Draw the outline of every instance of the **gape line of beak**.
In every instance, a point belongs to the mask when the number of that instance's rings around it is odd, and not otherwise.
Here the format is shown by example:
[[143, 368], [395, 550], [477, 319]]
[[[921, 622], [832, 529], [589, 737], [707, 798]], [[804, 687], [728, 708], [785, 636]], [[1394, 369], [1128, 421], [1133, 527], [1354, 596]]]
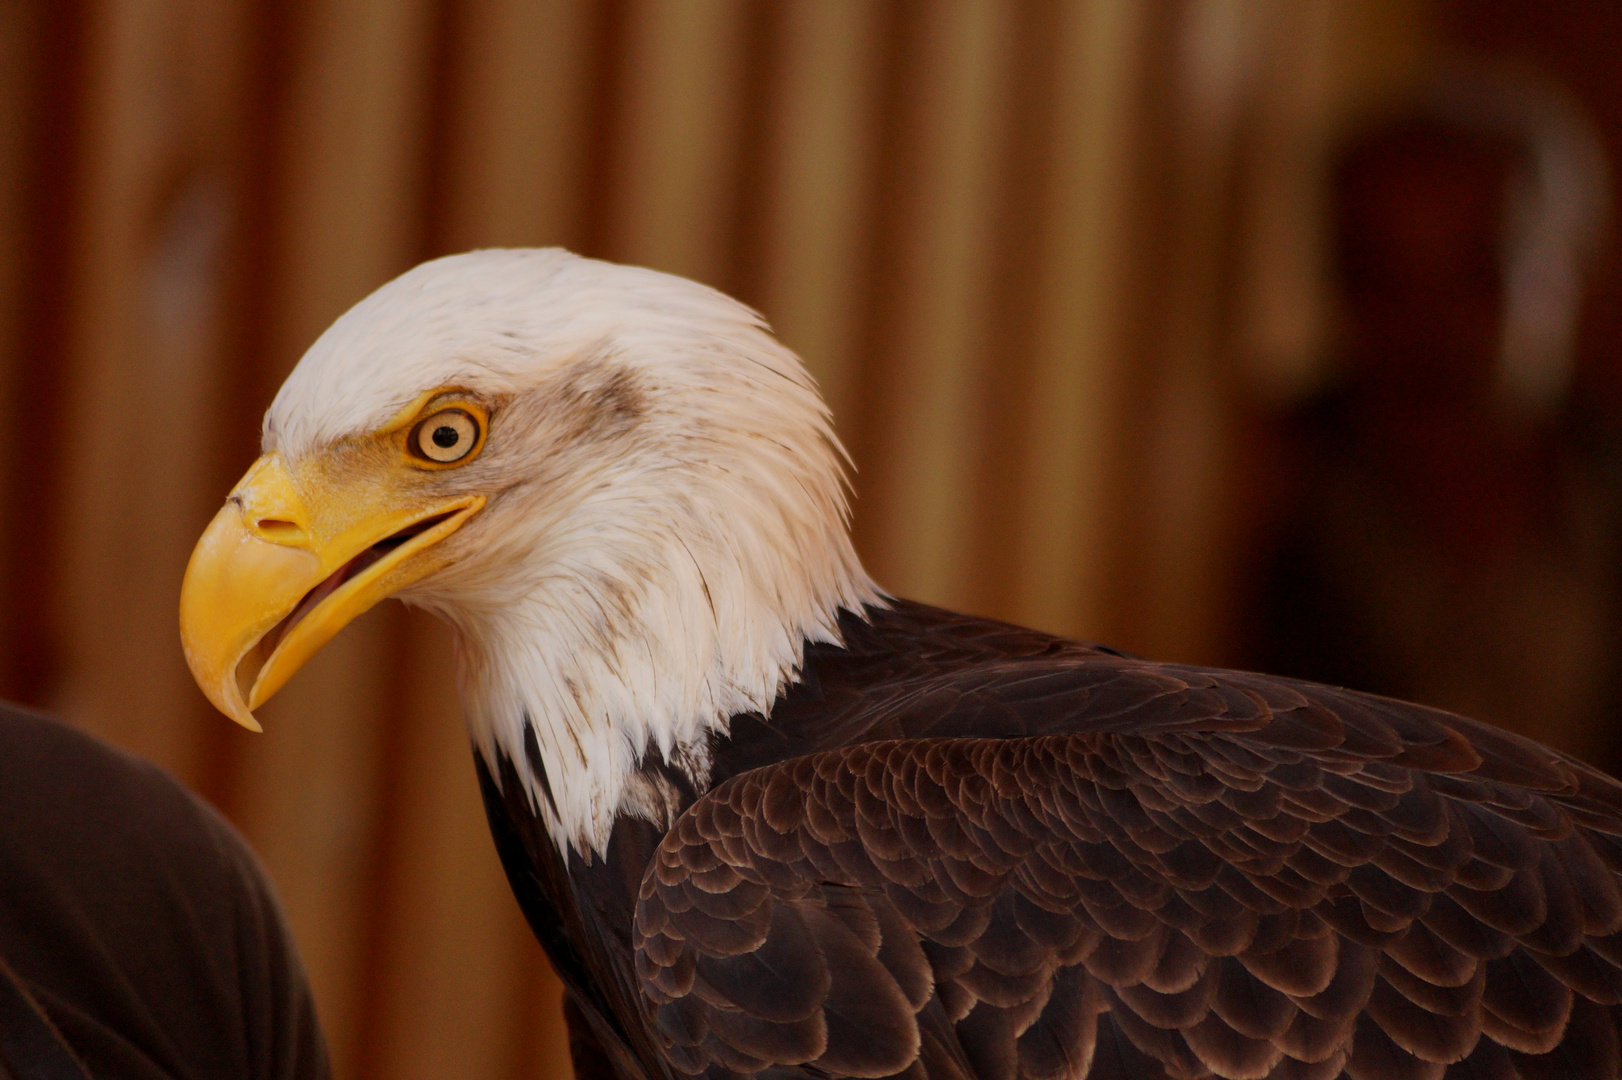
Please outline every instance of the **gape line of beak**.
[[482, 508], [486, 497], [477, 494], [434, 503], [373, 497], [329, 498], [310, 515], [279, 462], [268, 456], [255, 465], [200, 538], [187, 569], [181, 592], [181, 642], [192, 674], [215, 706], [249, 730], [262, 730], [253, 713], [344, 626], [382, 600], [443, 565], [432, 549]]

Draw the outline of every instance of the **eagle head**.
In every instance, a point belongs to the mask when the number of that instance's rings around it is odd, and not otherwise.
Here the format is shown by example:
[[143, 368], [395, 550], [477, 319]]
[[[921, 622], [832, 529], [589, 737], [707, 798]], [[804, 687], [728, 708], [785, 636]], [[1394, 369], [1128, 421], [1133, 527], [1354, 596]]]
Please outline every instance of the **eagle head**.
[[198, 541], [181, 593], [181, 640], [194, 678], [221, 712], [257, 731], [254, 711], [348, 622], [389, 595], [434, 612], [454, 628], [463, 710], [478, 752], [510, 762], [558, 844], [601, 849], [617, 812], [659, 813], [657, 801], [633, 781], [638, 762], [652, 751], [703, 781], [709, 737], [738, 712], [766, 710], [800, 663], [804, 642], [836, 640], [837, 613], [879, 600], [849, 543], [843, 454], [811, 377], [751, 309], [683, 278], [547, 250], [486, 250], [425, 262], [347, 311], [308, 349], [264, 417], [262, 452]]

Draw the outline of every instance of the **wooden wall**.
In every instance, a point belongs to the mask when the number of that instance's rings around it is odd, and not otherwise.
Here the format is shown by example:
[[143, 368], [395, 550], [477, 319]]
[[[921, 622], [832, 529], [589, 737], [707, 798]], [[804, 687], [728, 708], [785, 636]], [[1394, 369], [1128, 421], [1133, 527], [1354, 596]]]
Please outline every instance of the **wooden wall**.
[[1247, 364], [1288, 377], [1314, 327], [1301, 317], [1300, 243], [1267, 232], [1279, 213], [1301, 215], [1311, 145], [1340, 105], [1396, 70], [1418, 36], [1411, 3], [1277, 0], [12, 0], [0, 6], [0, 401], [10, 453], [0, 454], [0, 692], [45, 706], [162, 763], [223, 807], [254, 842], [277, 881], [312, 975], [340, 1077], [509, 1078], [567, 1075], [555, 983], [509, 896], [485, 833], [440, 629], [389, 604], [349, 628], [263, 712], [266, 736], [248, 736], [211, 711], [185, 673], [174, 628], [178, 582], [193, 540], [256, 450], [258, 418], [280, 380], [328, 321], [420, 258], [479, 246], [552, 244], [693, 276], [757, 304], [819, 377], [859, 467], [856, 535], [875, 576], [894, 591], [1182, 659], [1220, 659], [1236, 394]]

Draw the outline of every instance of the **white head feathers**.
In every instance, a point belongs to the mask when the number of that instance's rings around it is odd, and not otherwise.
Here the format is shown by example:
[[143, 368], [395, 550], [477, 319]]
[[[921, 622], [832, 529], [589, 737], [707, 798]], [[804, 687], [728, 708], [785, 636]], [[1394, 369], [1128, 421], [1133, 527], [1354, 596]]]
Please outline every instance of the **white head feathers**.
[[[637, 761], [651, 749], [703, 779], [709, 733], [740, 711], [764, 711], [801, 662], [803, 640], [835, 640], [837, 612], [879, 599], [849, 544], [842, 458], [826, 409], [797, 358], [775, 340], [755, 313], [712, 289], [658, 272], [593, 261], [552, 249], [482, 251], [423, 263], [347, 311], [314, 343], [279, 392], [265, 419], [264, 448], [292, 460], [381, 427], [424, 391], [454, 385], [497, 402], [485, 451], [464, 469], [442, 473], [448, 489], [485, 492], [490, 503], [443, 545], [455, 562], [399, 594], [447, 619], [457, 631], [462, 698], [474, 744], [493, 767], [500, 753], [511, 760], [559, 844], [602, 850], [617, 812], [663, 815], [659, 794], [634, 780]], [[544, 775], [537, 775], [524, 746], [526, 722], [532, 725]]]

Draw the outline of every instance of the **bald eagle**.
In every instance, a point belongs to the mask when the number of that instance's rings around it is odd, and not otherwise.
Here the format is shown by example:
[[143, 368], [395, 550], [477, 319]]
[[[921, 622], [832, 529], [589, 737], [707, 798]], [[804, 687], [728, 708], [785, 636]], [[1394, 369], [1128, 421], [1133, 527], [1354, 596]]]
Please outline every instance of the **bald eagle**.
[[844, 459], [811, 378], [756, 314], [715, 291], [678, 278], [544, 250], [481, 251], [422, 264], [353, 307], [316, 341], [275, 397], [263, 423], [263, 452], [200, 539], [183, 583], [180, 624], [188, 663], [207, 696], [241, 724], [349, 620], [390, 594], [439, 615], [454, 629], [462, 700], [491, 828], [513, 890], [566, 986], [571, 1042], [582, 1079], [906, 1077], [910, 1080], [1615, 1078], [1622, 997], [1622, 787], [1576, 760], [1486, 725], [1416, 705], [1274, 677], [1167, 664], [888, 596], [864, 573], [848, 538]]

